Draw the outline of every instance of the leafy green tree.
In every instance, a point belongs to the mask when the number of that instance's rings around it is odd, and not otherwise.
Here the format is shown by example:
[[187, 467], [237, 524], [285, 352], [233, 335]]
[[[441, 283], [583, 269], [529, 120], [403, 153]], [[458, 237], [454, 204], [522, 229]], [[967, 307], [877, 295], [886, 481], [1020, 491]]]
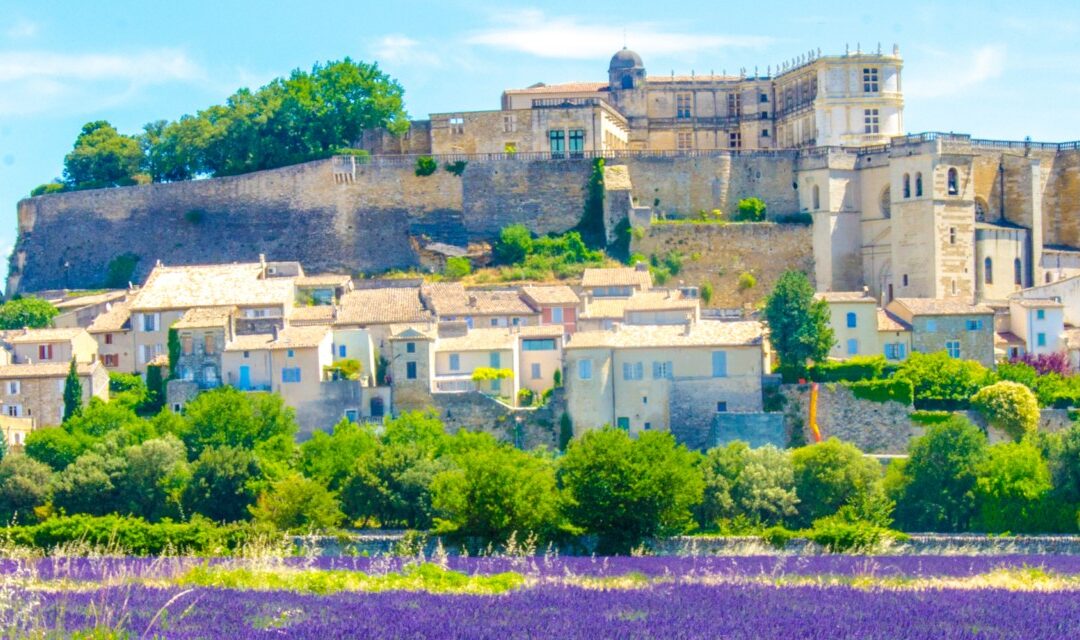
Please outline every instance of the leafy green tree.
[[35, 521], [34, 508], [44, 504], [49, 500], [52, 484], [52, 471], [48, 466], [22, 454], [15, 453], [5, 456], [0, 463], [0, 525], [17, 524], [30, 524]]
[[755, 197], [741, 199], [737, 205], [738, 211], [734, 220], [746, 222], [755, 222], [764, 221], [766, 217], [766, 203], [759, 198]]
[[508, 265], [521, 264], [532, 251], [533, 245], [533, 238], [529, 229], [524, 224], [513, 224], [501, 229], [499, 236], [493, 248], [494, 257], [497, 264]]
[[70, 362], [69, 371], [64, 383], [63, 398], [64, 404], [63, 419], [66, 421], [77, 415], [82, 411], [82, 385], [78, 375], [77, 366], [74, 356]]
[[110, 402], [106, 403], [97, 398], [93, 398], [89, 404], [76, 415], [65, 421], [64, 428], [71, 433], [88, 435], [95, 439], [101, 438], [107, 434], [115, 432], [124, 432], [132, 435], [124, 439], [136, 440], [140, 441], [154, 435], [153, 428], [135, 414], [129, 407], [122, 404]]
[[66, 191], [66, 186], [57, 179], [52, 182], [41, 184], [30, 191], [30, 196], [33, 197]]
[[119, 134], [113, 126], [105, 121], [95, 121], [85, 124], [75, 142], [74, 149], [64, 158], [64, 177], [66, 185], [75, 189], [100, 188], [135, 184], [135, 176], [139, 173], [143, 158], [141, 146], [136, 138]]
[[139, 375], [116, 372], [109, 372], [110, 404], [115, 404], [129, 409], [133, 411], [141, 411], [147, 400], [148, 392], [146, 384]]
[[317, 481], [306, 478], [297, 473], [292, 473], [274, 482], [269, 489], [258, 497], [257, 504], [249, 509], [256, 521], [271, 524], [282, 530], [297, 531], [317, 530], [324, 531], [336, 528], [343, 519], [335, 494]]
[[979, 429], [962, 417], [954, 417], [945, 422], [928, 426], [925, 435], [915, 439], [909, 445], [909, 457], [898, 473], [888, 475], [886, 486], [896, 504], [895, 514], [898, 525], [910, 531], [958, 532], [967, 531], [977, 514], [975, 495], [976, 480], [987, 455], [987, 438]]
[[709, 283], [705, 281], [699, 288], [700, 297], [704, 305], [708, 306], [713, 298], [714, 292], [713, 286]]
[[945, 352], [926, 354], [918, 352], [912, 352], [895, 373], [894, 378], [908, 380], [913, 384], [916, 407], [922, 409], [951, 409], [966, 408], [971, 397], [990, 380], [992, 373], [976, 361], [969, 361], [952, 358]]
[[804, 273], [796, 271], [787, 271], [780, 277], [766, 303], [765, 316], [769, 326], [769, 337], [782, 365], [800, 373], [804, 372], [807, 360], [819, 361], [826, 358], [835, 341], [834, 333], [829, 324], [830, 314], [827, 303], [823, 300], [815, 300], [813, 287]]
[[[559, 450], [564, 452], [574, 436], [572, 421], [568, 413], [564, 411], [560, 416], [559, 427]], [[556, 368], [556, 374], [561, 373]]]
[[446, 259], [445, 276], [451, 280], [459, 280], [469, 275], [472, 271], [472, 267], [468, 258], [464, 256], [453, 256]]
[[169, 367], [169, 372], [168, 379], [172, 380], [177, 378], [177, 370], [181, 353], [181, 347], [178, 330], [170, 326], [167, 333], [167, 347]]
[[15, 298], [0, 305], [0, 329], [7, 330], [26, 328], [43, 328], [51, 326], [53, 319], [60, 313], [52, 304], [40, 298], [31, 296], [20, 298]]
[[351, 520], [377, 524], [383, 527], [425, 530], [433, 527], [435, 514], [432, 504], [432, 484], [436, 475], [453, 467], [448, 456], [435, 457], [434, 452], [414, 443], [380, 444], [374, 456], [362, 457], [357, 461], [355, 472], [345, 481], [341, 494], [343, 509]]
[[993, 533], [1042, 531], [1046, 521], [1045, 511], [1052, 486], [1049, 467], [1037, 448], [1028, 442], [999, 444], [989, 447], [987, 456], [979, 469], [975, 489], [975, 496], [979, 514], [978, 521], [982, 530]]
[[158, 413], [162, 408], [166, 398], [166, 381], [163, 375], [161, 366], [155, 365], [148, 365], [146, 372], [146, 377], [147, 397], [142, 409], [149, 413]]
[[1065, 502], [1075, 504], [1080, 504], [1080, 423], [1074, 422], [1069, 428], [1054, 435], [1056, 446], [1052, 447], [1049, 457], [1055, 493]]
[[527, 453], [506, 445], [498, 444], [489, 435], [486, 446], [474, 447], [455, 457], [456, 467], [438, 474], [432, 482], [432, 504], [439, 516], [435, 519], [435, 532], [459, 540], [471, 540], [481, 547], [489, 543], [504, 544], [513, 534], [521, 541], [533, 535], [540, 543], [556, 539], [564, 529], [553, 461], [549, 458]]
[[203, 449], [199, 457], [191, 466], [191, 478], [183, 495], [183, 503], [188, 513], [199, 513], [217, 522], [243, 520], [250, 517], [249, 507], [256, 502], [263, 476], [259, 460], [251, 451], [226, 446]]
[[179, 518], [181, 514], [180, 502], [190, 476], [186, 453], [182, 442], [174, 436], [167, 435], [160, 438], [152, 439], [126, 449], [123, 454], [126, 460], [123, 473], [114, 482], [118, 493], [117, 500], [122, 512], [144, 518], [150, 521], [158, 521], [164, 518]]
[[48, 466], [57, 472], [64, 469], [90, 448], [94, 442], [94, 438], [82, 433], [74, 434], [59, 426], [35, 429], [27, 437], [23, 448], [27, 456]]
[[691, 508], [701, 500], [703, 486], [701, 475], [695, 466], [695, 455], [676, 443], [669, 433], [643, 432], [635, 442], [623, 430], [608, 428], [589, 432], [571, 442], [560, 464], [560, 479], [567, 498], [567, 512], [573, 525], [598, 536], [597, 553], [626, 553], [652, 537], [682, 532], [692, 525]]
[[186, 405], [184, 417], [187, 426], [183, 439], [191, 456], [198, 456], [205, 449], [211, 447], [236, 447], [256, 451], [262, 461], [280, 463], [288, 461], [294, 450], [294, 436], [297, 426], [293, 409], [284, 405], [280, 395], [267, 393], [244, 393], [232, 387], [226, 386], [202, 393]]
[[53, 491], [53, 506], [67, 514], [83, 513], [96, 516], [100, 516], [120, 511], [114, 479], [123, 474], [126, 460], [107, 451], [91, 451], [82, 455], [58, 474]]
[[346, 419], [343, 419], [334, 426], [331, 434], [321, 431], [315, 431], [310, 439], [300, 446], [300, 469], [305, 476], [317, 480], [333, 491], [340, 490], [344, 483], [355, 471], [362, 459], [374, 456], [379, 443], [370, 426], [357, 424]]
[[400, 444], [415, 444], [426, 451], [435, 452], [440, 452], [447, 446], [449, 439], [443, 423], [436, 412], [432, 409], [421, 411], [402, 412], [398, 418], [390, 419], [385, 422], [382, 440], [385, 444], [391, 445]]
[[732, 486], [731, 494], [737, 513], [746, 516], [750, 521], [771, 525], [777, 525], [796, 515], [798, 501], [790, 455], [786, 452], [769, 445], [745, 451], [743, 464]]
[[991, 426], [1001, 429], [1016, 441], [1036, 433], [1040, 417], [1038, 402], [1033, 392], [1026, 386], [1017, 382], [1001, 381], [983, 388], [971, 398], [972, 407], [985, 417]]
[[882, 495], [881, 479], [882, 475], [880, 464], [867, 458], [854, 446], [834, 438], [797, 449], [791, 453], [797, 495], [799, 499], [799, 525], [808, 526], [817, 519], [834, 514], [846, 505], [863, 505]]

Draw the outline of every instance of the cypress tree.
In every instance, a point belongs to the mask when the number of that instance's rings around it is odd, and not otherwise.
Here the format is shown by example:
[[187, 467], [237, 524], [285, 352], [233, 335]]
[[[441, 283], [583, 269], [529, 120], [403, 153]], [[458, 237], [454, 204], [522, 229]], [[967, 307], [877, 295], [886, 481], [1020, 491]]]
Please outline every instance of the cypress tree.
[[77, 365], [74, 356], [70, 363], [69, 371], [64, 386], [63, 398], [64, 402], [64, 408], [63, 419], [66, 421], [81, 412], [82, 406], [82, 385], [77, 372]]

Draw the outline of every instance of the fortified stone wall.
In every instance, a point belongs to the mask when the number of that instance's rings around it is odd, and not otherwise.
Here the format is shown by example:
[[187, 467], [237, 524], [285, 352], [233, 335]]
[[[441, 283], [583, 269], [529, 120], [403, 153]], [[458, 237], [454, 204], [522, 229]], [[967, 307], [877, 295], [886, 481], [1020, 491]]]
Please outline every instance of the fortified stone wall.
[[[906, 454], [910, 438], [922, 435], [924, 428], [909, 418], [912, 407], [898, 402], [881, 403], [855, 398], [852, 392], [841, 384], [820, 384], [819, 389], [817, 415], [817, 423], [823, 439], [834, 437], [853, 444], [865, 453], [880, 454]], [[781, 385], [781, 392], [785, 400], [784, 412], [790, 429], [804, 429], [806, 442], [812, 442], [807, 421], [810, 390], [810, 385]]]
[[[797, 269], [806, 273], [814, 281], [814, 265], [812, 228], [802, 224], [742, 223], [723, 225], [701, 224], [654, 224], [642, 230], [643, 236], [632, 239], [630, 251], [648, 256], [664, 256], [673, 251], [682, 255], [684, 259], [680, 273], [672, 278], [674, 282], [682, 282], [689, 286], [697, 286], [709, 282], [714, 291], [710, 307], [733, 308], [752, 303], [765, 297], [782, 274], [789, 269]], [[739, 280], [742, 273], [750, 273], [757, 282], [753, 287], [740, 289]]]
[[548, 403], [538, 408], [512, 408], [478, 392], [432, 394], [433, 404], [448, 431], [454, 433], [461, 429], [489, 433], [501, 441], [510, 443], [523, 449], [545, 447], [553, 450], [558, 447], [559, 421], [566, 408], [563, 390], [556, 389]]

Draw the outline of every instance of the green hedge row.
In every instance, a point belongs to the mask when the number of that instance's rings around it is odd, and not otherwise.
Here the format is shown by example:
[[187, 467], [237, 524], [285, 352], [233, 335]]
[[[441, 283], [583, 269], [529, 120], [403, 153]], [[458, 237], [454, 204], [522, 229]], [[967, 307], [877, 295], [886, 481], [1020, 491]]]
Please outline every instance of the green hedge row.
[[887, 362], [883, 356], [876, 356], [858, 356], [842, 361], [829, 361], [816, 364], [810, 367], [809, 376], [812, 381], [819, 382], [850, 382], [879, 379], [885, 376]]
[[882, 403], [890, 401], [899, 402], [906, 405], [912, 405], [914, 398], [914, 389], [911, 381], [898, 379], [886, 379], [884, 380], [867, 380], [845, 383], [845, 386], [851, 389], [856, 398]]

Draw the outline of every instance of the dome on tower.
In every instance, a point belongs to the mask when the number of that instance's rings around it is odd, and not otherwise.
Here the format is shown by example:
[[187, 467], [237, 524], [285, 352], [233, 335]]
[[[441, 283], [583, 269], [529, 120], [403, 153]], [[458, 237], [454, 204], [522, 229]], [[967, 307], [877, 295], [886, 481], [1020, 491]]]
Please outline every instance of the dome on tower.
[[612, 57], [609, 66], [609, 71], [628, 69], [635, 69], [643, 67], [642, 59], [637, 53], [624, 47]]

